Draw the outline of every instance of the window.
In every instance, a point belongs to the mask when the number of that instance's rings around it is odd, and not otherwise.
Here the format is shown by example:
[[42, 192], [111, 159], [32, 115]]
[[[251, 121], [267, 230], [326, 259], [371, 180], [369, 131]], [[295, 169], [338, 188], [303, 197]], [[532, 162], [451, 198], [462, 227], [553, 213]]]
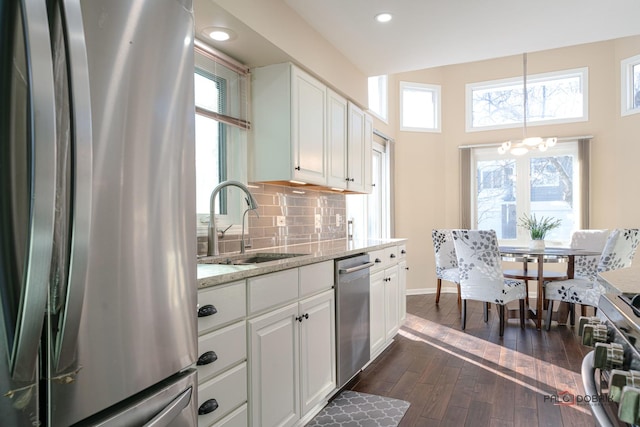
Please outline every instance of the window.
[[[227, 180], [236, 180], [246, 183], [246, 145], [248, 124], [246, 120], [248, 107], [247, 92], [247, 73], [242, 70], [234, 69], [218, 61], [216, 57], [208, 52], [196, 48], [195, 59], [194, 87], [196, 114], [195, 120], [196, 160], [196, 205], [199, 233], [204, 234], [209, 221], [211, 191], [221, 182]], [[239, 230], [242, 219], [243, 193], [231, 186], [220, 192], [216, 200], [215, 208], [218, 228], [226, 228], [234, 224]]]
[[369, 110], [386, 123], [388, 123], [388, 78], [385, 74], [381, 76], [368, 77], [368, 84]]
[[[535, 125], [584, 121], [588, 120], [587, 84], [588, 74], [587, 68], [527, 76], [527, 111], [526, 116], [528, 125]], [[524, 99], [522, 78], [517, 78], [466, 84], [467, 131], [472, 131], [520, 127], [523, 123], [523, 111]]]
[[638, 55], [621, 61], [621, 91], [622, 89], [621, 100], [622, 104], [621, 109], [621, 116], [640, 113], [640, 55]]
[[400, 103], [401, 131], [437, 132], [441, 132], [441, 121], [440, 117], [441, 105], [441, 86], [425, 84], [405, 82], [400, 82]]
[[526, 244], [530, 237], [518, 225], [519, 219], [523, 214], [559, 218], [562, 222], [561, 227], [550, 232], [546, 239], [556, 244], [568, 244], [572, 231], [586, 226], [582, 221], [582, 207], [585, 202], [582, 198], [578, 141], [560, 143], [546, 152], [532, 151], [527, 155], [519, 157], [500, 155], [494, 146], [487, 148], [475, 148], [471, 150], [471, 166], [475, 180], [471, 185], [472, 220], [471, 227], [481, 229], [494, 229], [502, 243], [511, 244]]
[[390, 182], [389, 163], [390, 159], [389, 146], [390, 142], [374, 134], [374, 140], [372, 150], [372, 194], [346, 194], [347, 216], [349, 220], [349, 233], [351, 238], [358, 240], [389, 238], [390, 234], [390, 205], [389, 194]]

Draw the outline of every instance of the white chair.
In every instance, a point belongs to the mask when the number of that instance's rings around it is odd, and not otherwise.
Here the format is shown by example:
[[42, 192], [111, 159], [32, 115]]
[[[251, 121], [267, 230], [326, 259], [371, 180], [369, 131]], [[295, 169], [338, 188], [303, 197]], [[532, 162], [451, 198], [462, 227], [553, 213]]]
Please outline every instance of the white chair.
[[484, 321], [488, 322], [488, 303], [494, 303], [499, 307], [500, 337], [504, 335], [505, 311], [505, 304], [518, 299], [520, 303], [520, 325], [524, 329], [525, 301], [526, 294], [525, 285], [522, 281], [513, 279], [506, 279], [503, 274], [502, 263], [496, 234], [495, 230], [452, 230], [452, 234], [458, 262], [462, 303], [462, 313], [461, 326], [464, 331], [466, 324], [466, 301], [470, 299], [484, 302]]
[[[550, 330], [551, 317], [553, 306], [553, 301], [559, 301], [569, 303], [573, 312], [575, 303], [597, 307], [600, 297], [603, 293], [613, 291], [613, 289], [606, 289], [596, 278], [576, 276], [572, 279], [545, 283], [545, 298], [549, 300], [547, 316], [546, 329]], [[597, 264], [597, 273], [629, 267], [631, 265], [640, 240], [640, 229], [616, 229], [610, 234]]]
[[[610, 233], [607, 229], [601, 230], [589, 229], [587, 230], [577, 230], [572, 234], [570, 247], [574, 249], [581, 249], [602, 253]], [[595, 280], [597, 275], [597, 268], [600, 257], [598, 254], [593, 256], [574, 256], [574, 278], [585, 278], [591, 280]]]
[[436, 305], [439, 301], [441, 292], [442, 280], [448, 281], [456, 284], [458, 291], [458, 304], [460, 308], [460, 291], [458, 267], [455, 249], [450, 229], [432, 229], [432, 237], [434, 248], [436, 272], [437, 281], [436, 282]]

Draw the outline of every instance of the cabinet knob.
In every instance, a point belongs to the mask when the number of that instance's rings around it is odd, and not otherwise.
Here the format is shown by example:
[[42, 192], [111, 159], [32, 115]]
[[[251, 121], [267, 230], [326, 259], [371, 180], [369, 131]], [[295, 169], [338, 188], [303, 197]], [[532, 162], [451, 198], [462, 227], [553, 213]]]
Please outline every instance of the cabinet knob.
[[304, 314], [299, 316], [294, 319], [300, 322], [301, 322], [305, 319], [307, 319], [309, 318], [309, 314], [307, 313]]
[[216, 399], [210, 399], [206, 401], [201, 405], [200, 406], [198, 410], [198, 415], [205, 415], [210, 413], [214, 411], [218, 408], [219, 405]]
[[294, 169], [298, 171], [302, 170], [301, 169], [301, 167], [300, 166], [296, 166]]
[[204, 353], [198, 358], [196, 365], [199, 366], [206, 365], [215, 362], [218, 358], [217, 354], [213, 351], [208, 351]]
[[213, 315], [217, 313], [217, 309], [213, 305], [209, 304], [198, 309], [198, 317], [205, 317]]

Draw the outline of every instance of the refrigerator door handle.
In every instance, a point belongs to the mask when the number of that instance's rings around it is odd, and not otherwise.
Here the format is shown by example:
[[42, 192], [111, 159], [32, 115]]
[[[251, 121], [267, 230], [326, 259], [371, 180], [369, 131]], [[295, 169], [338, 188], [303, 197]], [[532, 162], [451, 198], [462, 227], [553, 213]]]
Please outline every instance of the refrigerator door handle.
[[53, 70], [46, 5], [44, 1], [22, 0], [26, 51], [28, 67], [30, 118], [29, 127], [32, 140], [32, 151], [30, 162], [31, 181], [29, 234], [24, 283], [16, 326], [14, 343], [11, 353], [11, 375], [14, 380], [30, 381], [34, 379], [46, 304], [53, 241], [56, 156], [55, 140], [56, 136]]
[[192, 396], [192, 387], [190, 387], [183, 392], [152, 419], [148, 423], [144, 424], [144, 427], [162, 427], [169, 426], [174, 419], [188, 406]]
[[59, 373], [71, 367], [76, 358], [76, 349], [86, 281], [89, 247], [90, 232], [92, 177], [92, 132], [89, 72], [83, 22], [79, 0], [63, 0], [62, 11], [66, 23], [67, 57], [69, 74], [71, 103], [70, 102], [73, 131], [72, 141], [74, 154], [74, 193], [72, 210], [73, 214], [71, 250], [71, 260], [69, 268], [69, 277], [63, 322], [55, 350], [55, 372]]

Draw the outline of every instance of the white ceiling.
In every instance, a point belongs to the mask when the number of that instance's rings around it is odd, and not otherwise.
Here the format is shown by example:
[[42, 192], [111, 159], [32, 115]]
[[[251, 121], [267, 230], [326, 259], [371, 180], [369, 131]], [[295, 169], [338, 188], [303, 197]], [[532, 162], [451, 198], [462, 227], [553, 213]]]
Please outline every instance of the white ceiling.
[[[640, 0], [541, 0], [524, 2], [520, 0], [282, 0], [367, 75], [380, 75], [475, 61], [606, 40], [640, 34]], [[206, 26], [204, 7], [197, 6], [202, 0], [196, 0], [196, 28]], [[375, 22], [373, 18], [378, 12], [390, 12], [395, 16], [391, 22], [383, 24]], [[260, 65], [258, 59], [237, 57], [242, 52], [226, 52], [249, 65]], [[266, 55], [275, 46], [265, 46], [259, 51]], [[222, 11], [208, 13], [219, 17]], [[216, 6], [207, 0], [208, 9]]]

